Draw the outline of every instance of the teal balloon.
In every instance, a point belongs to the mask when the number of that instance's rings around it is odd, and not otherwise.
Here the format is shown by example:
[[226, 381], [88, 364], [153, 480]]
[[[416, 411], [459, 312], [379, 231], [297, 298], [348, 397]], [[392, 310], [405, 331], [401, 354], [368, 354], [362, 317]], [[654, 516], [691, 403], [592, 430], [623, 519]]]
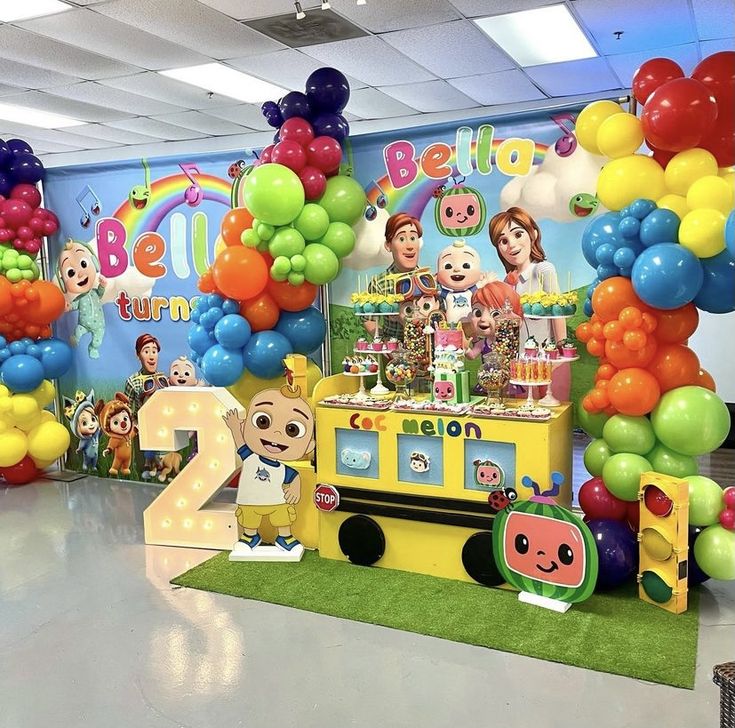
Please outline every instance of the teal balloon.
[[604, 464], [602, 471], [602, 478], [608, 490], [614, 495], [622, 500], [633, 502], [637, 501], [641, 474], [652, 470], [650, 462], [640, 455], [632, 453], [617, 453], [610, 456]]
[[350, 176], [336, 175], [327, 180], [325, 191], [318, 202], [327, 212], [331, 222], [342, 222], [352, 226], [359, 219], [365, 210], [366, 198], [364, 191], [358, 182]]
[[735, 531], [728, 530], [717, 524], [705, 528], [697, 537], [694, 543], [694, 553], [695, 559], [701, 570], [711, 578], [723, 580], [735, 580]]
[[337, 275], [339, 271], [339, 262], [334, 252], [327, 247], [318, 243], [311, 243], [304, 249], [303, 253], [306, 263], [303, 273], [306, 280], [311, 283], [317, 285], [322, 285], [331, 282]]
[[593, 414], [586, 411], [582, 405], [578, 402], [576, 412], [578, 425], [589, 435], [593, 438], [601, 438], [605, 423], [610, 419], [609, 415], [602, 413]]
[[651, 451], [646, 454], [646, 458], [651, 464], [653, 471], [679, 478], [684, 478], [698, 473], [698, 465], [696, 459], [690, 456], [681, 454], [674, 451], [659, 442]]
[[689, 485], [689, 524], [695, 526], [709, 526], [718, 522], [719, 514], [723, 507], [722, 502], [723, 490], [717, 483], [709, 478], [698, 475], [693, 475], [686, 478]]
[[342, 258], [350, 254], [354, 248], [356, 239], [355, 231], [347, 224], [340, 222], [331, 222], [321, 241], [321, 243], [331, 249], [338, 258]]
[[651, 420], [655, 434], [662, 443], [676, 452], [692, 456], [698, 456], [714, 451], [725, 441], [730, 429], [730, 416], [725, 403], [714, 393], [707, 389], [696, 386], [686, 386], [671, 390], [663, 395], [651, 414]]
[[644, 455], [652, 449], [657, 441], [650, 421], [646, 417], [617, 414], [611, 417], [605, 424], [603, 428], [603, 437], [613, 453], [631, 453]]
[[584, 464], [589, 473], [594, 476], [602, 476], [603, 468], [607, 460], [611, 457], [612, 453], [608, 445], [603, 439], [599, 438], [592, 441], [585, 450], [583, 457]]
[[304, 188], [298, 176], [290, 169], [282, 165], [270, 163], [258, 166], [246, 177], [243, 189], [243, 200], [248, 210], [259, 222], [275, 226], [287, 225], [297, 217], [304, 205]]
[[306, 241], [317, 241], [326, 233], [330, 223], [329, 216], [326, 211], [321, 205], [313, 203], [306, 203], [293, 224]]
[[282, 256], [289, 258], [296, 255], [303, 253], [305, 245], [304, 238], [298, 230], [290, 227], [282, 227], [275, 232], [271, 238], [268, 245], [269, 253], [275, 258]]

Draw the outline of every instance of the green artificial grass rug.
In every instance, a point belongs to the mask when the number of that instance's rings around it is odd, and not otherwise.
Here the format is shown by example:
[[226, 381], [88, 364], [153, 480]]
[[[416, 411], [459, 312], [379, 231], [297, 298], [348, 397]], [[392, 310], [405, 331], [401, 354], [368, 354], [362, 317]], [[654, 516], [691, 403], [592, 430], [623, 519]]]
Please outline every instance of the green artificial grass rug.
[[230, 562], [225, 551], [172, 580], [172, 584], [292, 607], [313, 612], [393, 628], [600, 671], [691, 689], [694, 684], [698, 630], [698, 590], [690, 591], [688, 612], [677, 616], [638, 600], [634, 584], [609, 593], [597, 594], [563, 614], [519, 602], [516, 592], [388, 569], [355, 566], [348, 563], [320, 558], [315, 552], [306, 552], [301, 563]]

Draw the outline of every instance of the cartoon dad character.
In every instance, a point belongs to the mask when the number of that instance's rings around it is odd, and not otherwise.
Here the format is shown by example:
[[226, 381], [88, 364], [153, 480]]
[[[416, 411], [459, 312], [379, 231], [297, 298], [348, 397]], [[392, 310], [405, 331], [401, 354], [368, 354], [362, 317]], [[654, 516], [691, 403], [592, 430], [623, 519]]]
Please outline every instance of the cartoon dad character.
[[250, 402], [243, 421], [236, 410], [229, 410], [223, 418], [230, 430], [239, 455], [243, 461], [236, 498], [236, 515], [243, 532], [233, 551], [240, 558], [260, 558], [255, 552], [262, 540], [257, 530], [266, 516], [279, 533], [274, 542], [277, 548], [298, 558], [303, 554], [303, 545], [292, 535], [291, 526], [296, 518], [295, 504], [299, 502], [301, 493], [300, 477], [297, 471], [284, 463], [301, 459], [314, 449], [314, 416], [308, 403], [301, 395], [301, 387], [285, 385], [279, 389], [270, 389], [259, 392]]
[[469, 318], [471, 314], [471, 304], [472, 294], [490, 278], [481, 269], [480, 257], [477, 251], [462, 239], [458, 239], [441, 251], [437, 261], [437, 279], [440, 286], [441, 296], [444, 301], [447, 321], [451, 323], [455, 323]]

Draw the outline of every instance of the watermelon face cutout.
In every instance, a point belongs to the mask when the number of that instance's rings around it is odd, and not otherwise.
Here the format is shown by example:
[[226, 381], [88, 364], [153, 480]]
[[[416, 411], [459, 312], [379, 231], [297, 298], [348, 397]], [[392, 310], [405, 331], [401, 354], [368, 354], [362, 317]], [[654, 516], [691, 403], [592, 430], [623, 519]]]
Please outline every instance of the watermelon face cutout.
[[481, 232], [484, 227], [486, 215], [486, 206], [484, 200], [479, 192], [473, 188], [465, 186], [460, 183], [440, 193], [435, 204], [435, 222], [440, 233], [452, 237], [467, 237]]

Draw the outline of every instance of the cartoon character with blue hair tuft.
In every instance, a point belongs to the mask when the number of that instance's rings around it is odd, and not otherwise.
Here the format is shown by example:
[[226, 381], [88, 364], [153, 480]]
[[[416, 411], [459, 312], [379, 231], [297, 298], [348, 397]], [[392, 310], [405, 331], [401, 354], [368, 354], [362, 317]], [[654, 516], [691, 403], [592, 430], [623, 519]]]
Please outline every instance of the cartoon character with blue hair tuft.
[[97, 469], [99, 440], [101, 432], [98, 416], [98, 410], [95, 406], [95, 397], [93, 389], [87, 394], [78, 390], [74, 399], [64, 397], [63, 401], [65, 414], [70, 423], [70, 430], [78, 437], [79, 443], [75, 452], [81, 453], [83, 460], [81, 468], [85, 471]]

